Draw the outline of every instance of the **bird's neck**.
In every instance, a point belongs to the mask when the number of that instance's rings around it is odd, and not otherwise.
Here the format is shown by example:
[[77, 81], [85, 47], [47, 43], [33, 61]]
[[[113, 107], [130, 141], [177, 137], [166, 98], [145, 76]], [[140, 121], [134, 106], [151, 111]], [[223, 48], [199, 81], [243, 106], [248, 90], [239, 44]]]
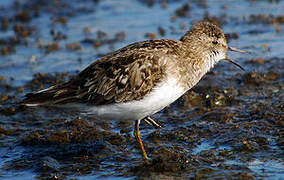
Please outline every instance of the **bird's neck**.
[[187, 88], [189, 89], [191, 88], [198, 83], [203, 76], [214, 67], [215, 64], [221, 59], [222, 59], [219, 53], [216, 52], [216, 53], [211, 52], [209, 53], [205, 51], [195, 51], [195, 53], [191, 52], [190, 53], [194, 55], [192, 56], [186, 57], [185, 59], [187, 62], [187, 71], [185, 76], [183, 77], [184, 79], [187, 83]]

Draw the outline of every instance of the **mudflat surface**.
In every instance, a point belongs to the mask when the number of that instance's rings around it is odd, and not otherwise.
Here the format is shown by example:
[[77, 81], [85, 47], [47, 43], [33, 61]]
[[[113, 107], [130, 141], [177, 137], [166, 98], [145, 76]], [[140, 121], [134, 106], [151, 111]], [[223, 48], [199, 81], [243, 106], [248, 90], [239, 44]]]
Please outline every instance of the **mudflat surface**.
[[[245, 0], [233, 1], [204, 0], [200, 1], [127, 0], [123, 1], [110, 0], [58, 1], [1, 0], [0, 5], [0, 179], [92, 179], [96, 178], [119, 179], [284, 179], [283, 149], [284, 89], [284, 1], [276, 0], [249, 1]], [[221, 62], [194, 87], [173, 104], [153, 116], [164, 128], [156, 129], [144, 123], [140, 127], [143, 141], [150, 158], [149, 162], [144, 162], [132, 133], [134, 124], [130, 122], [98, 122], [95, 118], [85, 117], [75, 111], [55, 108], [32, 108], [14, 104], [21, 100], [26, 93], [38, 90], [67, 80], [98, 58], [114, 50], [134, 42], [149, 39], [178, 39], [188, 30], [192, 23], [199, 20], [207, 20], [219, 24], [227, 34], [229, 45], [250, 51], [251, 54], [230, 53], [229, 57], [241, 64], [247, 71], [242, 71], [228, 62]]]

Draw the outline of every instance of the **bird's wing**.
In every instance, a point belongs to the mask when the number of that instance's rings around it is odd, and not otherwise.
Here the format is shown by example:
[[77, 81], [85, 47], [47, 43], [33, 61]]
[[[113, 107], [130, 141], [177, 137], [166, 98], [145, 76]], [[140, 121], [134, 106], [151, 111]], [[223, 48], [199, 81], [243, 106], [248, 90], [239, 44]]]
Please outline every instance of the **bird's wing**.
[[45, 90], [28, 94], [23, 102], [26, 104], [55, 104], [78, 103], [85, 103], [95, 105], [103, 105], [107, 104], [125, 102], [133, 100], [140, 100], [156, 86], [161, 80], [165, 74], [165, 64], [161, 55], [165, 56], [171, 53], [172, 45], [176, 45], [177, 41], [171, 40], [161, 41], [157, 40], [153, 41], [149, 40], [127, 46], [99, 59], [89, 66], [68, 82], [63, 84], [54, 86]]

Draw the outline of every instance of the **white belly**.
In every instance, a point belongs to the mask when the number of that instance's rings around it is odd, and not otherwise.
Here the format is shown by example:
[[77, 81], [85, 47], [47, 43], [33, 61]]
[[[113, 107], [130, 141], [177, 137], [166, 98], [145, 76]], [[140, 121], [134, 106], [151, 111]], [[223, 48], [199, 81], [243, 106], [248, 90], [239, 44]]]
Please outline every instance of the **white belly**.
[[139, 120], [145, 117], [153, 114], [161, 110], [176, 100], [185, 93], [186, 90], [178, 85], [177, 80], [173, 78], [169, 78], [167, 81], [162, 83], [155, 88], [148, 94], [142, 99], [138, 101], [133, 101], [124, 103], [105, 105], [92, 107], [88, 107], [87, 114], [92, 115], [99, 119], [106, 120], [120, 120], [124, 121], [133, 120]]

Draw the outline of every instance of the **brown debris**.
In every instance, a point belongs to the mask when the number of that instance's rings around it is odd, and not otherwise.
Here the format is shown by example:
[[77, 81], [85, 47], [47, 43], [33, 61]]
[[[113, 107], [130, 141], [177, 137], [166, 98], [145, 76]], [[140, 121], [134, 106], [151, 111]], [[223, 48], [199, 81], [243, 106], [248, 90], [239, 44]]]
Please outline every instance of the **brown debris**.
[[162, 148], [158, 150], [152, 155], [156, 156], [149, 162], [146, 162], [143, 164], [139, 166], [133, 167], [131, 171], [135, 174], [146, 176], [149, 176], [151, 172], [167, 172], [176, 173], [180, 172], [186, 168], [189, 162], [184, 154], [178, 153], [171, 151], [168, 150], [164, 148]]
[[70, 137], [69, 133], [63, 130], [64, 131], [58, 131], [53, 133], [48, 136], [46, 140], [50, 143], [52, 144], [56, 143], [54, 144], [69, 144], [71, 140]]
[[284, 15], [280, 15], [264, 14], [254, 14], [250, 15], [249, 19], [249, 23], [256, 24], [254, 23], [269, 24], [273, 24], [277, 23], [280, 24], [284, 24]]
[[279, 24], [278, 23], [275, 27], [276, 33], [280, 34], [279, 33], [281, 32], [281, 28]]
[[60, 43], [55, 42], [57, 43], [52, 43], [45, 46], [44, 48], [46, 53], [50, 53], [54, 51], [58, 51], [60, 49], [59, 44]]
[[191, 9], [191, 5], [189, 3], [185, 3], [182, 7], [178, 8], [175, 12], [175, 15], [178, 17], [186, 17]]
[[56, 41], [62, 40], [66, 40], [67, 39], [67, 35], [66, 35], [61, 32], [58, 32], [53, 34], [53, 39]]
[[207, 8], [208, 7], [208, 3], [207, 0], [197, 0], [193, 2], [197, 3], [197, 5], [203, 8]]
[[233, 33], [229, 33], [225, 34], [227, 40], [236, 39], [240, 38], [239, 37], [239, 33], [235, 33], [237, 32]]
[[168, 5], [167, 0], [162, 0], [161, 5], [163, 9], [164, 7], [164, 9], [168, 7]]
[[159, 25], [158, 30], [160, 36], [165, 36], [166, 32], [165, 29], [160, 26]]
[[251, 64], [262, 64], [266, 62], [266, 60], [262, 58], [258, 58], [260, 59], [252, 59], [248, 61], [247, 61], [244, 63]]
[[25, 23], [29, 22], [31, 19], [31, 17], [29, 13], [27, 13], [29, 12], [25, 10], [23, 11], [22, 11], [16, 14], [14, 18], [15, 18], [16, 21], [19, 21]]
[[43, 86], [48, 84], [50, 86], [55, 84], [64, 82], [67, 79], [65, 78], [70, 78], [70, 74], [68, 73], [62, 73], [53, 75], [53, 74], [36, 73], [31, 81], [32, 82], [27, 83], [25, 87], [29, 88], [33, 90], [35, 89], [39, 90], [39, 89], [43, 88]]
[[0, 48], [0, 54], [4, 56], [7, 55], [14, 53], [15, 51], [14, 47], [10, 46], [6, 46], [8, 47], [4, 47]]
[[126, 39], [126, 33], [123, 31], [119, 32], [118, 31], [115, 35], [115, 39], [114, 37], [115, 41], [119, 41], [118, 42], [122, 41]]
[[17, 35], [17, 36], [25, 38], [26, 37], [30, 36], [35, 32], [35, 28], [32, 26], [25, 26], [21, 24], [18, 24], [13, 27], [14, 31]]
[[0, 137], [4, 135], [4, 136], [8, 136], [12, 134], [13, 134], [14, 131], [13, 130], [9, 130], [5, 129], [4, 128], [0, 126]]
[[66, 47], [67, 49], [75, 51], [80, 50], [82, 49], [81, 45], [77, 42], [73, 43], [71, 43], [66, 45]]
[[1, 23], [0, 28], [3, 32], [4, 31], [8, 30], [9, 24], [9, 23], [8, 19], [4, 18], [1, 20]]
[[0, 76], [0, 81], [6, 81], [7, 78], [4, 76]]
[[[12, 107], [8, 107], [10, 108], [4, 108], [0, 110], [0, 114], [7, 116], [11, 116], [16, 114], [16, 109]], [[8, 99], [8, 96], [2, 96], [1, 99], [1, 101], [6, 101], [4, 100]]]
[[60, 16], [62, 17], [59, 17], [52, 19], [52, 23], [57, 24], [66, 25], [67, 21], [67, 18], [64, 16]]
[[207, 21], [219, 26], [220, 27], [221, 27], [225, 24], [227, 24], [227, 17], [226, 15], [212, 16], [208, 13], [210, 12], [207, 12], [204, 14], [203, 21]]
[[94, 47], [97, 48], [101, 46], [101, 42], [99, 41], [94, 41], [93, 44]]
[[155, 33], [151, 33], [149, 32], [145, 34], [145, 37], [153, 40], [154, 39], [156, 39], [156, 34]]

